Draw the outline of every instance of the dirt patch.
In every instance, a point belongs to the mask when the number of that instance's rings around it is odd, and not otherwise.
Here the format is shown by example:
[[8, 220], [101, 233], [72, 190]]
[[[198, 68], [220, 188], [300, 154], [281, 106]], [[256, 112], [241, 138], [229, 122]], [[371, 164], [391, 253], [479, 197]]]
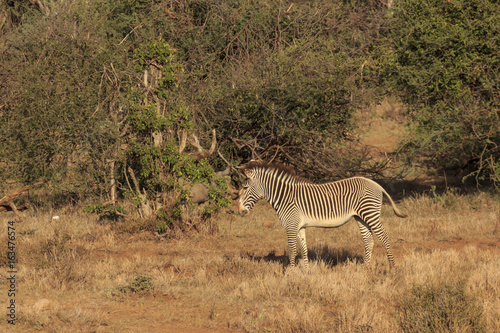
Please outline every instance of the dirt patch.
[[372, 108], [358, 111], [356, 115], [359, 127], [359, 134], [360, 142], [370, 148], [370, 151], [373, 156], [385, 156], [388, 154], [393, 153], [406, 134], [406, 129], [404, 125], [406, 120], [403, 114], [404, 109], [400, 103], [390, 98], [386, 98], [379, 104]]
[[459, 239], [431, 240], [424, 242], [407, 242], [403, 240], [397, 240], [394, 247], [398, 256], [402, 258], [409, 252], [413, 251], [417, 252], [430, 253], [434, 251], [453, 250], [458, 251], [462, 251], [467, 247], [473, 247], [480, 251], [483, 251], [495, 253], [500, 253], [500, 239], [496, 238], [474, 239]]

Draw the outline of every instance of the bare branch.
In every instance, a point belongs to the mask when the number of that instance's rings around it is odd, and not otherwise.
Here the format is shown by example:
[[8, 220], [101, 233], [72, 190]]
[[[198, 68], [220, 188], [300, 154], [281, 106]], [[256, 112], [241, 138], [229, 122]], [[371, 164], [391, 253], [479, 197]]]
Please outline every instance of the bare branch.
[[144, 71], [143, 82], [146, 89], [150, 88], [149, 87], [148, 80], [148, 71], [146, 68]]
[[[17, 212], [23, 211], [27, 209], [29, 209], [30, 205], [27, 203], [21, 205], [16, 207]], [[0, 212], [14, 211], [14, 209], [10, 206], [6, 205], [2, 205], [1, 207], [0, 205]]]
[[135, 33], [135, 30], [143, 26], [144, 23], [142, 23], [138, 25], [131, 30], [122, 40], [118, 45], [121, 45], [134, 31]]
[[190, 139], [189, 140], [189, 141], [193, 146], [197, 148], [199, 153], [202, 153], [204, 150], [199, 143], [199, 141], [196, 135], [194, 134], [192, 134]]
[[152, 216], [153, 212], [152, 208], [149, 204], [146, 191], [143, 188], [143, 192], [141, 193], [137, 180], [134, 173], [133, 169], [129, 166], [128, 171], [131, 177], [137, 192], [136, 194], [141, 200], [140, 204], [139, 205], [139, 210], [138, 210], [141, 217], [142, 218], [147, 218]]
[[37, 7], [40, 11], [41, 12], [47, 16], [50, 14], [50, 9], [48, 5], [43, 3], [42, 1], [38, 0], [29, 0], [29, 2]]
[[227, 160], [222, 154], [219, 150], [218, 148], [217, 151], [217, 152], [219, 156], [228, 166], [227, 170], [230, 172], [235, 172], [241, 176], [243, 176], [243, 175], [240, 170], [240, 167], [233, 164], [228, 161]]
[[203, 148], [200, 144], [198, 138], [195, 134], [192, 134], [190, 140], [189, 138], [189, 142], [199, 151], [194, 156], [197, 161], [201, 160], [210, 156], [215, 150], [217, 141], [216, 136], [216, 131], [214, 128], [212, 131], [212, 140], [210, 148], [208, 151]]
[[185, 130], [183, 130], [181, 140], [179, 146], [179, 154], [182, 154], [186, 146], [187, 138], [187, 131]]
[[161, 132], [157, 132], [152, 134], [155, 147], [160, 147], [163, 143], [163, 137]]
[[212, 131], [212, 139], [211, 146], [209, 151], [209, 155], [207, 156], [210, 156], [215, 150], [217, 141], [216, 136], [216, 131], [214, 128]]
[[32, 185], [28, 185], [24, 187], [21, 189], [11, 192], [5, 196], [1, 199], [0, 200], [0, 205], [5, 202], [7, 201], [11, 201], [23, 193], [35, 187], [39, 186], [44, 183], [43, 182], [39, 182]]
[[232, 140], [239, 150], [245, 147], [246, 147], [250, 149], [252, 154], [252, 160], [259, 161], [261, 161], [265, 160], [265, 156], [263, 156], [258, 153], [257, 154], [257, 149], [263, 150], [262, 149], [262, 148], [257, 142], [257, 138], [254, 138], [248, 141], [244, 141], [240, 139], [232, 138], [233, 137], [229, 138]]
[[132, 193], [133, 191], [133, 190], [129, 181], [127, 174], [127, 171], [124, 167], [124, 175], [129, 188]]
[[141, 194], [139, 186], [133, 170], [129, 165], [128, 170], [128, 171], [131, 177], [135, 187], [136, 191], [139, 195]]

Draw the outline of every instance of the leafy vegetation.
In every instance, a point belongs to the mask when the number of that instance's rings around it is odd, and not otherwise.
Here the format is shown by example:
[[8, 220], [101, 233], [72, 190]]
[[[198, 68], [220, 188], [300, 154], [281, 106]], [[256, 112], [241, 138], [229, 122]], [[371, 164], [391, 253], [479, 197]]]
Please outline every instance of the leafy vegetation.
[[96, 204], [94, 205], [90, 205], [84, 208], [83, 211], [85, 213], [90, 213], [99, 215], [102, 218], [110, 219], [111, 220], [115, 220], [119, 218], [121, 216], [125, 216], [126, 212], [125, 208], [122, 206], [116, 205], [111, 205], [105, 206], [101, 204]]
[[[0, 50], [1, 57], [0, 152], [1, 185], [8, 182], [29, 183], [42, 179], [70, 199], [115, 204], [120, 199], [138, 207], [142, 216], [159, 217], [157, 229], [162, 231], [174, 219], [187, 217], [176, 213], [192, 211], [193, 205], [178, 198], [186, 192], [181, 182], [206, 184], [210, 188], [209, 206], [203, 208], [204, 219], [228, 205], [224, 185], [215, 172], [258, 156], [290, 164], [316, 180], [367, 173], [385, 168], [385, 163], [366, 161], [370, 157], [351, 148], [358, 132], [354, 112], [379, 102], [386, 94], [400, 97], [407, 107], [411, 131], [396, 157], [437, 169], [467, 170], [461, 175], [483, 184], [499, 182], [500, 145], [499, 96], [499, 5], [493, 1], [432, 1], [400, 0], [391, 9], [379, 1], [333, 1], [291, 2], [265, 0], [224, 2], [208, 0], [154, 1], [38, 1], [34, 2], [12, 1], [1, 3]], [[193, 147], [183, 145], [195, 134], [200, 146], [208, 146], [213, 128], [217, 134], [217, 152], [205, 159], [196, 159]]]
[[437, 167], [452, 168], [456, 169], [467, 166], [465, 177], [471, 177], [478, 181], [488, 181], [496, 183], [500, 180], [500, 117], [500, 100], [498, 95], [500, 78], [500, 18], [498, 2], [486, 0], [472, 2], [466, 1], [425, 1], [404, 0], [398, 1], [390, 25], [391, 48], [393, 49], [392, 64], [386, 68], [393, 82], [394, 92], [400, 94], [407, 105], [412, 121], [412, 136], [402, 147], [407, 156], [424, 156], [426, 161]]
[[115, 288], [121, 293], [128, 293], [147, 292], [152, 290], [153, 286], [153, 278], [146, 273], [138, 273], [131, 279], [125, 284], [121, 285]]

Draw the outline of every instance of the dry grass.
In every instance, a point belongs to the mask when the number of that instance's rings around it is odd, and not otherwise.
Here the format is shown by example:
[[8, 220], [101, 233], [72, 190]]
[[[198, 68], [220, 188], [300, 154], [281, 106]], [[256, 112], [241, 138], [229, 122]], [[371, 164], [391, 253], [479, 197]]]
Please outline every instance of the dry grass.
[[[479, 317], [487, 332], [500, 332], [500, 206], [498, 199], [485, 194], [462, 196], [449, 193], [438, 197], [419, 196], [405, 199], [398, 205], [411, 216], [407, 219], [396, 218], [388, 205], [383, 208], [383, 222], [392, 240], [397, 267], [390, 272], [383, 247], [377, 241], [371, 267], [362, 266], [363, 245], [356, 223], [350, 223], [338, 229], [309, 229], [307, 233], [311, 256], [311, 272], [307, 273], [300, 269], [284, 269], [287, 260], [285, 234], [270, 207], [262, 201], [246, 219], [230, 214], [219, 216], [217, 235], [202, 235], [159, 241], [149, 233], [123, 233], [119, 225], [99, 224], [94, 216], [82, 214], [62, 215], [58, 221], [50, 218], [58, 212], [27, 213], [23, 222], [16, 225], [18, 257], [17, 290], [17, 331], [86, 332], [165, 332], [401, 332], [406, 300], [416, 296], [418, 288], [427, 287], [439, 297], [438, 291], [448, 286], [461, 286], [466, 297], [464, 307], [481, 309], [468, 315]], [[3, 214], [0, 233], [2, 260], [6, 251], [7, 222], [11, 216]], [[1, 280], [0, 293], [5, 301], [8, 290], [6, 280]], [[12, 331], [12, 327], [2, 320], [0, 331]], [[2, 262], [5, 277], [7, 266]]]

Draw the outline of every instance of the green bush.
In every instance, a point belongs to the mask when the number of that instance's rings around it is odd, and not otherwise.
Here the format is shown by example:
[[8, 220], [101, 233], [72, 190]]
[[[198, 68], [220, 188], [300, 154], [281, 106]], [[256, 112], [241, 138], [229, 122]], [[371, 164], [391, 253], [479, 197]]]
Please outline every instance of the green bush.
[[113, 38], [109, 28], [110, 18], [100, 14], [110, 12], [112, 4], [105, 1], [95, 1], [91, 7], [83, 1], [51, 3], [46, 12], [39, 12], [35, 5], [28, 11], [21, 10], [18, 0], [6, 4], [12, 14], [21, 15], [9, 31], [0, 36], [2, 47], [2, 61], [0, 65], [0, 76], [7, 79], [0, 86], [2, 96], [0, 131], [0, 165], [2, 180], [11, 179], [21, 182], [30, 183], [42, 179], [53, 184], [54, 190], [78, 193], [81, 198], [103, 194], [107, 177], [104, 166], [106, 157], [113, 155], [119, 129], [111, 118], [118, 98], [113, 92], [120, 89], [123, 79], [118, 73], [126, 72], [128, 66], [126, 45], [118, 46], [119, 40]]
[[146, 273], [138, 273], [131, 279], [125, 284], [117, 287], [117, 290], [122, 293], [127, 293], [148, 292], [153, 289], [153, 278]]
[[210, 186], [208, 194], [209, 198], [208, 204], [203, 209], [203, 214], [205, 217], [209, 217], [213, 214], [220, 211], [225, 208], [229, 207], [232, 201], [231, 197], [228, 194], [228, 184], [224, 178], [217, 177]]
[[411, 135], [401, 150], [412, 162], [421, 162], [414, 157], [419, 157], [435, 167], [458, 169], [467, 165], [465, 176], [474, 178], [478, 182], [487, 181], [500, 182], [500, 169], [500, 98], [498, 94], [500, 78], [500, 46], [498, 35], [500, 28], [500, 5], [497, 1], [485, 0], [475, 1], [459, 0], [445, 1], [435, 0], [429, 1], [404, 0], [396, 2], [389, 26], [389, 36], [393, 52], [386, 60], [387, 71], [385, 78], [392, 80], [394, 92], [399, 94], [408, 107], [408, 113], [412, 120]]
[[[208, 71], [200, 74], [202, 78], [191, 76], [189, 82], [199, 87], [192, 98], [196, 103], [195, 115], [210, 115], [209, 121], [225, 141], [221, 151], [228, 160], [238, 162], [253, 158], [252, 153], [257, 153], [261, 157], [289, 163], [317, 175], [319, 165], [333, 165], [325, 157], [329, 156], [340, 161], [351, 157], [338, 153], [337, 148], [348, 141], [355, 126], [354, 111], [376, 101], [381, 95], [382, 90], [376, 77], [377, 73], [369, 52], [376, 44], [377, 35], [385, 10], [371, 2], [344, 3], [321, 1], [289, 4], [273, 1], [261, 1], [261, 6], [237, 0], [234, 5], [221, 5], [212, 10], [215, 2], [206, 1], [203, 8], [204, 28], [199, 30], [195, 38], [203, 46], [217, 32], [221, 34], [217, 39], [218, 50], [206, 50], [211, 54], [216, 53], [226, 60], [218, 66], [202, 67]], [[209, 29], [209, 24], [223, 27], [218, 29]], [[240, 29], [227, 25], [234, 22]]]
[[457, 283], [453, 284], [443, 284], [435, 286], [417, 286], [411, 289], [404, 297], [398, 307], [399, 315], [398, 321], [401, 331], [407, 333], [417, 333], [472, 332], [470, 333], [486, 332], [486, 327], [481, 306], [477, 305], [474, 299], [466, 293], [465, 289], [462, 283]]
[[101, 204], [96, 204], [94, 205], [90, 205], [83, 208], [83, 212], [89, 214], [98, 214], [101, 220], [107, 219], [117, 221], [120, 217], [125, 216], [126, 212], [125, 208], [123, 206], [107, 205], [105, 206]]
[[[179, 180], [211, 184], [209, 204], [204, 212], [208, 216], [228, 204], [223, 185], [215, 176], [215, 170], [224, 169], [227, 161], [236, 164], [247, 161], [254, 152], [264, 157], [291, 164], [318, 180], [358, 172], [365, 163], [360, 152], [349, 148], [356, 128], [354, 112], [380, 100], [387, 84], [392, 83], [393, 93], [401, 94], [414, 124], [412, 136], [400, 150], [408, 159], [423, 158], [437, 166], [458, 167], [469, 161], [475, 163], [469, 175], [479, 181], [500, 179], [498, 68], [500, 54], [498, 39], [498, 3], [486, 0], [474, 2], [462, 0], [432, 1], [400, 0], [391, 12], [379, 1], [322, 1], [294, 2], [267, 0], [244, 1], [192, 0], [166, 1], [160, 0], [39, 1], [35, 3], [51, 5], [42, 10], [33, 2], [8, 1], [0, 4], [0, 12], [7, 20], [0, 28], [0, 96], [0, 187], [9, 181], [29, 183], [43, 179], [65, 198], [71, 193], [74, 200], [105, 201], [121, 199], [131, 201], [139, 206], [156, 201], [167, 192], [174, 191], [178, 194], [177, 204], [162, 210], [157, 227], [163, 231], [189, 204], [183, 200]], [[190, 156], [192, 147], [179, 154], [181, 133], [196, 133], [204, 147], [211, 129], [216, 129], [219, 154], [198, 162]]]
[[[258, 152], [286, 161], [297, 155], [297, 163], [311, 158], [309, 151], [328, 148], [344, 141], [353, 126], [353, 110], [377, 99], [378, 84], [369, 51], [376, 44], [377, 34], [385, 9], [376, 2], [344, 2], [318, 1], [306, 3], [289, 3], [266, 0], [246, 1], [183, 0], [168, 4], [164, 1], [116, 1], [101, 0], [90, 3], [78, 0], [70, 3], [54, 2], [40, 10], [41, 6], [15, 1], [2, 4], [0, 9], [11, 22], [1, 27], [0, 43], [2, 55], [0, 74], [5, 79], [0, 86], [2, 96], [0, 132], [1, 177], [30, 183], [41, 178], [78, 193], [109, 198], [109, 182], [112, 174], [121, 189], [127, 188], [126, 172], [132, 166], [142, 189], [158, 192], [173, 186], [170, 174], [174, 167], [188, 177], [193, 163], [179, 160], [175, 150], [178, 130], [206, 132], [216, 128], [220, 150], [225, 159], [237, 164], [246, 158], [248, 148], [239, 148], [230, 138], [245, 140], [258, 139]], [[165, 147], [154, 147], [152, 135], [163, 134]], [[216, 157], [210, 159], [210, 166], [225, 167], [223, 159]]]

